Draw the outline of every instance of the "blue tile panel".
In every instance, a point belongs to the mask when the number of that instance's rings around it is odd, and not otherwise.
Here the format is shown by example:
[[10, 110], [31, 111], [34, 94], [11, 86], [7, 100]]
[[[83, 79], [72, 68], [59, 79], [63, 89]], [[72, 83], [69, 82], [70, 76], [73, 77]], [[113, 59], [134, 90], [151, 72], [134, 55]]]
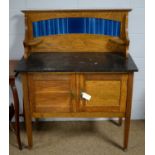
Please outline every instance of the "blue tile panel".
[[33, 22], [33, 37], [38, 37], [51, 35], [68, 34], [93, 34], [104, 35], [115, 36], [119, 37], [120, 36], [120, 32], [121, 22], [113, 20], [104, 19], [100, 18], [55, 18], [57, 19], [40, 20], [42, 21]]

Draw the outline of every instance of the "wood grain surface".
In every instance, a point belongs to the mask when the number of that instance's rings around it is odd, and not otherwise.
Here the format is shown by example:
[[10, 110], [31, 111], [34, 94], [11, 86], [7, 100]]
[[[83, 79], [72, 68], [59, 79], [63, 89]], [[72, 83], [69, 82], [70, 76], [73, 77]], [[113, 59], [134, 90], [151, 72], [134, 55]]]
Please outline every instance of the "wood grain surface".
[[[46, 11], [40, 10], [35, 11], [33, 10], [27, 11], [23, 11], [25, 15], [25, 45], [24, 43], [25, 48], [25, 52], [24, 57], [27, 58], [31, 52], [85, 52], [121, 52], [125, 54], [123, 55], [127, 55], [128, 45], [129, 44], [120, 44], [120, 41], [114, 42], [109, 41], [114, 39], [113, 38], [116, 40], [121, 40], [125, 43], [127, 42], [128, 38], [127, 34], [128, 24], [128, 15], [129, 9], [110, 9], [108, 10], [69, 10], [71, 11], [59, 10], [52, 11], [44, 10]], [[85, 17], [100, 18], [113, 20], [120, 21], [121, 23], [121, 32], [120, 37], [115, 37], [103, 35], [79, 34], [73, 34], [55, 35], [51, 35], [44, 37], [38, 37], [38, 39], [42, 42], [37, 45], [31, 46], [27, 46], [26, 42], [29, 42], [36, 38], [33, 37], [33, 32], [32, 23], [37, 21], [50, 19], [59, 18], [65, 18], [74, 17]]]

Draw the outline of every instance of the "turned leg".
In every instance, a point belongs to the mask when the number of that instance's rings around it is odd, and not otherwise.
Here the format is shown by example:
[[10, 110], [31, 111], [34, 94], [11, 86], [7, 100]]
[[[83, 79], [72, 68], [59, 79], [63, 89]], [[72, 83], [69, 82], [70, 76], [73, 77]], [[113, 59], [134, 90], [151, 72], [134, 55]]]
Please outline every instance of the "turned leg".
[[126, 117], [125, 120], [124, 133], [124, 151], [126, 151], [128, 147], [129, 136], [130, 124], [130, 117]]
[[24, 107], [25, 124], [26, 130], [28, 141], [28, 145], [29, 149], [31, 149], [33, 144], [32, 139], [32, 128], [31, 113], [30, 105], [29, 101], [28, 92], [27, 75], [25, 74], [22, 75], [23, 87], [23, 93], [24, 105], [23, 109]]
[[21, 151], [22, 148], [20, 136], [20, 132], [19, 121], [19, 101], [17, 91], [15, 84], [15, 79], [10, 79], [9, 81], [13, 96], [14, 104], [15, 118], [15, 130], [18, 146]]
[[[25, 111], [25, 108], [24, 109], [25, 113], [24, 111], [25, 115], [25, 124], [26, 130], [28, 141], [28, 146], [30, 150], [32, 147], [32, 124], [29, 113], [26, 109]], [[25, 102], [24, 106], [25, 107], [25, 103], [26, 104]]]
[[127, 96], [127, 101], [126, 105], [127, 103], [126, 110], [125, 119], [124, 134], [124, 151], [126, 151], [128, 147], [129, 134], [130, 124], [131, 111], [132, 101], [132, 96], [133, 82], [133, 73], [130, 73], [128, 77], [128, 84], [127, 82], [128, 87]]

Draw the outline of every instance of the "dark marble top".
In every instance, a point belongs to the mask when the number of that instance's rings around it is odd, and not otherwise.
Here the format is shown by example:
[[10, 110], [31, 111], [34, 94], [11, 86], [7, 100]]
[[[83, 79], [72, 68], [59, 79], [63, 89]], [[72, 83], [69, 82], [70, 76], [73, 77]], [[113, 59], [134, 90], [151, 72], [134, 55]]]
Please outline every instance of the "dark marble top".
[[23, 57], [21, 60], [20, 60], [15, 70], [17, 72], [131, 72], [138, 71], [137, 67], [129, 54], [127, 58], [126, 58], [120, 54], [112, 53], [80, 53], [62, 52], [64, 53], [56, 52], [47, 53], [41, 52], [43, 53], [32, 53], [26, 61]]

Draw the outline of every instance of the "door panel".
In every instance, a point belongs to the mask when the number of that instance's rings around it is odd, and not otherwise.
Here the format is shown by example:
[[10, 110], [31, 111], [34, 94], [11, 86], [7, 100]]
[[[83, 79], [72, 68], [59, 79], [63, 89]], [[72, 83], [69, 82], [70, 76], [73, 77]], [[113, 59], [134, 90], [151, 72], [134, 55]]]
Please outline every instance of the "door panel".
[[48, 112], [72, 112], [73, 110], [73, 106], [75, 105], [73, 95], [74, 90], [75, 92], [75, 75], [73, 74], [60, 74], [54, 73], [56, 74], [44, 73], [35, 73], [33, 74], [29, 74], [29, 90], [31, 91], [30, 96], [30, 100], [32, 112], [36, 112], [34, 113], [41, 112], [45, 113]]
[[86, 81], [85, 85], [86, 91], [87, 92], [92, 96], [92, 99], [88, 102], [90, 103], [86, 105], [89, 106], [119, 106], [120, 92], [120, 81]]
[[80, 109], [81, 111], [98, 112], [106, 111], [107, 112], [125, 112], [126, 103], [127, 85], [127, 81], [128, 75], [126, 74], [105, 74], [97, 73], [99, 74], [94, 73], [90, 74], [81, 74], [80, 77], [80, 93], [83, 92], [85, 92], [91, 96], [91, 98], [89, 101], [80, 97]]

